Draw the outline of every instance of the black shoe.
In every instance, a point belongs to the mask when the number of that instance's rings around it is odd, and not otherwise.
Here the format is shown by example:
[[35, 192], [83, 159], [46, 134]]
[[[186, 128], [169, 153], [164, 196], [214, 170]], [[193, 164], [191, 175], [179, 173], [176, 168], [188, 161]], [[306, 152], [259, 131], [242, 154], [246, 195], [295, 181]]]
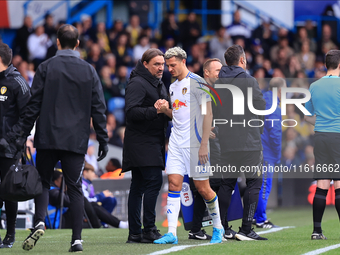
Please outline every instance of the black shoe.
[[41, 236], [43, 236], [45, 231], [45, 225], [43, 222], [39, 222], [35, 227], [35, 228], [31, 230], [31, 232], [27, 238], [24, 241], [22, 245], [22, 247], [23, 249], [28, 251], [32, 249]]
[[15, 241], [15, 237], [14, 233], [13, 235], [6, 234], [6, 235], [2, 243], [1, 242], [1, 240], [0, 242], [1, 243], [0, 247], [1, 248], [12, 248], [13, 245]]
[[82, 244], [82, 240], [76, 240], [72, 243], [71, 244], [71, 248], [70, 246], [69, 252], [82, 252], [83, 250]]
[[273, 224], [273, 223], [268, 220], [267, 220], [262, 223], [256, 223], [256, 227], [259, 228], [264, 228], [268, 229], [276, 227], [279, 227]]
[[190, 231], [189, 234], [188, 239], [205, 240], [211, 240], [212, 237], [210, 235], [206, 234], [206, 231], [202, 229], [200, 231], [196, 232], [194, 232]]
[[319, 233], [313, 232], [311, 236], [311, 240], [327, 240], [327, 238], [322, 234], [324, 233]]
[[161, 231], [156, 228], [158, 227], [154, 227], [154, 228], [147, 232], [146, 233], [143, 229], [143, 233], [141, 243], [153, 243], [153, 241], [161, 238], [162, 236], [159, 232]]
[[224, 237], [226, 239], [235, 239], [236, 231], [235, 231], [231, 229], [232, 227], [231, 225], [229, 228], [225, 228], [225, 232]]
[[241, 232], [241, 227], [240, 230], [235, 236], [236, 240], [241, 241], [245, 241], [262, 240], [267, 240], [269, 239], [260, 236], [251, 229], [251, 231], [250, 232], [246, 234], [246, 233]]
[[134, 235], [133, 234], [129, 234], [128, 239], [126, 243], [140, 243], [142, 239], [142, 234], [138, 234]]

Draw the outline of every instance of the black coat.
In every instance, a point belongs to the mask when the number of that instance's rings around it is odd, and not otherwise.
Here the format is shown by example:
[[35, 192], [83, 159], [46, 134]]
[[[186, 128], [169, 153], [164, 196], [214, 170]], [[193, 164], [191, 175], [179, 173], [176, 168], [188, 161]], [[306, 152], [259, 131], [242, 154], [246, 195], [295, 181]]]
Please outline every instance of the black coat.
[[124, 140], [123, 157], [123, 172], [131, 170], [137, 167], [158, 166], [164, 169], [165, 165], [164, 159], [165, 131], [168, 119], [164, 114], [158, 114], [154, 104], [158, 99], [165, 99], [169, 101], [166, 89], [162, 81], [151, 75], [151, 74], [139, 60], [136, 67], [132, 72], [126, 90], [125, 101], [126, 99], [126, 128]]
[[37, 118], [36, 131], [35, 133], [34, 144], [37, 149], [50, 149], [70, 151], [81, 154], [86, 154], [87, 150], [90, 131], [90, 122], [92, 117], [93, 126], [96, 132], [98, 143], [107, 145], [108, 139], [106, 128], [106, 107], [101, 83], [95, 70], [90, 64], [79, 58], [79, 53], [72, 50], [59, 50], [55, 56], [40, 64], [35, 75], [31, 89], [32, 96], [27, 105], [24, 118], [19, 120], [19, 125], [26, 136], [29, 134]]
[[[31, 96], [28, 84], [27, 83], [17, 70], [11, 64], [6, 70], [0, 73], [0, 118], [1, 122], [0, 131], [0, 138], [4, 138], [9, 141], [7, 134], [10, 130], [18, 121], [19, 117], [23, 116], [25, 109], [27, 103]], [[13, 158], [16, 153], [16, 149], [14, 144], [10, 144], [12, 145], [4, 151], [0, 151], [0, 157]]]
[[[219, 80], [214, 84], [232, 84], [239, 88], [243, 92], [244, 98], [244, 115], [233, 115], [233, 96], [229, 89], [215, 89], [220, 96], [223, 105], [213, 106], [214, 119], [223, 119], [228, 121], [228, 123], [217, 125], [219, 134], [218, 134], [221, 150], [221, 157], [225, 152], [236, 151], [262, 151], [261, 132], [261, 128], [257, 127], [249, 127], [248, 121], [252, 119], [263, 119], [262, 117], [255, 115], [249, 111], [247, 102], [248, 94], [248, 88], [253, 88], [253, 96], [252, 100], [254, 108], [258, 110], [265, 110], [266, 103], [263, 96], [256, 79], [246, 73], [244, 69], [238, 66], [223, 66], [219, 74]], [[249, 123], [254, 126], [259, 126], [260, 124], [257, 120]], [[241, 124], [236, 124], [231, 126], [231, 120], [234, 122], [241, 123], [245, 122], [245, 125]]]

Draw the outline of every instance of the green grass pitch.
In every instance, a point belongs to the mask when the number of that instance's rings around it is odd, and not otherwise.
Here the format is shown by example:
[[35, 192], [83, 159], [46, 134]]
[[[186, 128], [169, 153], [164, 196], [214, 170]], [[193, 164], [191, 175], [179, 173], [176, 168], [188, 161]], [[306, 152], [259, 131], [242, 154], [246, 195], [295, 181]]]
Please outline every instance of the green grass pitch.
[[[273, 233], [262, 235], [270, 239], [267, 241], [257, 241], [239, 242], [233, 240], [214, 245], [191, 247], [184, 250], [172, 253], [173, 254], [193, 254], [197, 255], [202, 254], [245, 254], [249, 255], [262, 254], [301, 254], [324, 247], [340, 243], [340, 229], [339, 220], [336, 212], [334, 206], [327, 206], [322, 225], [324, 233], [328, 240], [310, 240], [312, 229], [312, 211], [311, 207], [283, 209], [276, 209], [268, 212], [268, 216], [274, 224], [281, 226], [294, 226], [296, 228], [286, 229]], [[208, 241], [204, 241], [188, 240], [188, 232], [182, 227], [178, 227], [179, 245], [132, 244], [125, 244], [128, 234], [128, 230], [111, 228], [107, 229], [84, 229], [82, 234], [84, 254], [146, 254], [170, 248], [174, 246], [202, 244]], [[1, 249], [0, 254], [69, 254], [68, 251], [70, 244], [71, 230], [47, 230], [44, 235], [38, 242], [35, 248], [29, 252], [22, 250], [21, 244], [25, 237], [29, 234], [29, 230], [17, 230], [16, 237], [16, 241], [12, 249]], [[240, 225], [241, 221], [235, 221], [230, 223], [236, 231]], [[327, 254], [340, 254], [340, 248], [327, 252]], [[163, 235], [166, 231], [166, 228], [159, 227]], [[206, 228], [207, 233], [211, 234], [212, 227]], [[1, 230], [0, 233], [3, 238], [5, 234], [5, 230]], [[265, 230], [262, 229], [256, 229], [257, 232]], [[156, 224], [161, 227], [161, 221]]]

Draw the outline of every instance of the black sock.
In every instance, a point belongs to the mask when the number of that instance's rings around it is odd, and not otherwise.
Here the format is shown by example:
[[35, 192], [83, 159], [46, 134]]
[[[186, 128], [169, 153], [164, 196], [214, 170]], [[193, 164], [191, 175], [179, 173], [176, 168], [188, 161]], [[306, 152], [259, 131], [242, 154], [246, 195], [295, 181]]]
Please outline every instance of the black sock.
[[322, 233], [321, 224], [322, 219], [323, 215], [326, 205], [326, 198], [328, 191], [328, 190], [317, 188], [313, 202], [313, 216], [314, 232], [318, 233]]
[[335, 189], [335, 206], [340, 220], [340, 187], [339, 189]]

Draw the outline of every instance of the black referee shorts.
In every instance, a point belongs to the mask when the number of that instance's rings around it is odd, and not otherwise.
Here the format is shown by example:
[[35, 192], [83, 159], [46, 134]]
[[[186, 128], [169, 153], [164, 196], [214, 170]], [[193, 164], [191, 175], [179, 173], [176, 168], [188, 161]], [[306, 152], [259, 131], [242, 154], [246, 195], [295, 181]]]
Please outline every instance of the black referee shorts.
[[315, 132], [315, 141], [314, 154], [315, 158], [314, 173], [314, 179], [317, 180], [325, 179], [329, 180], [340, 180], [340, 133]]

